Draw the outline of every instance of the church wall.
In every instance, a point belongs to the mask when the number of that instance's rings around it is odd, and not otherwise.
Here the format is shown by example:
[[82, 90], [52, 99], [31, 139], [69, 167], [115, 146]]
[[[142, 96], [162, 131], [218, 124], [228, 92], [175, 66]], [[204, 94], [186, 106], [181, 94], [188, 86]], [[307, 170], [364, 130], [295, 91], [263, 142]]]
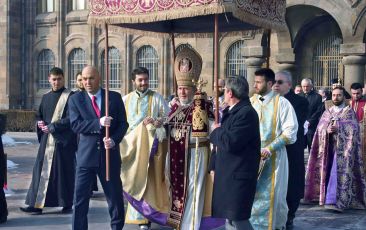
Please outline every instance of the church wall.
[[0, 1], [0, 15], [5, 15], [2, 17], [0, 17], [0, 31], [2, 31], [2, 33], [0, 33], [0, 61], [1, 65], [0, 72], [0, 109], [8, 109], [9, 107], [8, 88], [8, 75], [9, 77], [8, 70], [8, 66], [9, 64], [8, 59], [9, 55], [8, 50], [8, 39], [9, 35], [8, 26], [8, 16], [7, 18], [8, 12], [7, 14], [8, 8], [8, 2], [6, 1]]

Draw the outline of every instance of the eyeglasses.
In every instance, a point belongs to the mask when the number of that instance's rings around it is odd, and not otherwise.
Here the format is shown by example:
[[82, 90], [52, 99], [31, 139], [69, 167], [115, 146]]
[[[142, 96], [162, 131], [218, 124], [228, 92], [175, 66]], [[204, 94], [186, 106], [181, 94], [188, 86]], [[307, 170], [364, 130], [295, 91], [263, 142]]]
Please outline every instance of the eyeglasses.
[[284, 83], [284, 81], [282, 80], [276, 80], [275, 79], [274, 84], [279, 84], [280, 85]]

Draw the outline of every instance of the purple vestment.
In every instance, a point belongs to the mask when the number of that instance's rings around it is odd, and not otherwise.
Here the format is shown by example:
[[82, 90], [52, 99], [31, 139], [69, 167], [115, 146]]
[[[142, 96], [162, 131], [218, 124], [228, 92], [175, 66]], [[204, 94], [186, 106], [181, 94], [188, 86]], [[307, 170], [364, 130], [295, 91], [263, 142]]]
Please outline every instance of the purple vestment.
[[[314, 136], [307, 167], [305, 183], [305, 195], [304, 200], [309, 201], [319, 201], [320, 205], [328, 204], [334, 205], [339, 209], [355, 208], [358, 209], [365, 209], [366, 197], [366, 186], [363, 162], [361, 150], [359, 126], [354, 111], [348, 106], [337, 112], [335, 105], [324, 112], [321, 118]], [[337, 133], [333, 134], [327, 134], [327, 128], [334, 121], [338, 127]]]

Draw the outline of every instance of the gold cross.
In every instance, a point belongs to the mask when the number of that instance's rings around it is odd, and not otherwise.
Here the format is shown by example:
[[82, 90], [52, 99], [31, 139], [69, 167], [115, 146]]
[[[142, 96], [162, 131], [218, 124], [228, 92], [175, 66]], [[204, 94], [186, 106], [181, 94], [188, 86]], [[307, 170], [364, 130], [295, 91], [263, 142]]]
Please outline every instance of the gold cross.
[[200, 78], [196, 81], [193, 79], [192, 81], [196, 87], [198, 92], [201, 92], [202, 88], [206, 86], [208, 82], [207, 80], [202, 80], [204, 79]]

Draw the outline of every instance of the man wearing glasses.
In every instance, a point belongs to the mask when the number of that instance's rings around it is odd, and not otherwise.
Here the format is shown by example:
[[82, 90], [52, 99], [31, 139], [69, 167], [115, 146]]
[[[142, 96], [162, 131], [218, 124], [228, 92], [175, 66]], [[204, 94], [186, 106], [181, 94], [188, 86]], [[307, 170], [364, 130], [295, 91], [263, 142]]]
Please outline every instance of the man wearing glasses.
[[290, 72], [282, 71], [275, 74], [275, 83], [273, 86], [273, 91], [283, 96], [290, 102], [294, 109], [297, 117], [298, 125], [297, 139], [295, 143], [286, 146], [286, 148], [289, 166], [289, 174], [287, 195], [286, 199], [289, 211], [287, 216], [286, 229], [293, 229], [293, 219], [295, 218], [295, 214], [299, 206], [301, 198], [303, 198], [304, 194], [305, 173], [304, 160], [304, 149], [303, 147], [305, 142], [304, 131], [304, 125], [307, 116], [309, 103], [306, 99], [300, 96], [296, 95], [292, 89], [292, 76]]

